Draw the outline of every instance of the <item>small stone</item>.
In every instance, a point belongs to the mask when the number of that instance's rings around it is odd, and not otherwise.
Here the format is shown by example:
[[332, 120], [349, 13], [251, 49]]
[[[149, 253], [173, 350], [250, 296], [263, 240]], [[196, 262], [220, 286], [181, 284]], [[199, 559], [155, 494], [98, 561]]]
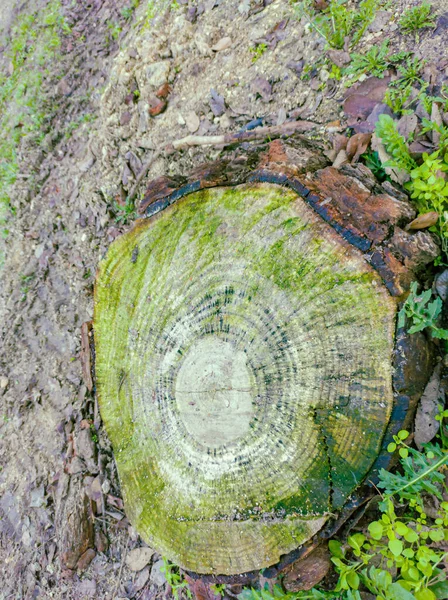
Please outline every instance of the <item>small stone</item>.
[[147, 547], [141, 547], [133, 550], [129, 551], [126, 557], [126, 564], [131, 571], [136, 572], [141, 571], [149, 562], [154, 554], [153, 550]]
[[154, 564], [151, 570], [151, 580], [156, 586], [161, 587], [166, 583], [166, 579], [165, 575], [161, 570], [164, 565], [164, 561], [161, 559]]
[[222, 38], [213, 46], [212, 45], [212, 50], [216, 52], [222, 51], [230, 47], [232, 43], [232, 39], [227, 36]]
[[171, 64], [169, 60], [165, 60], [163, 61], [155, 62], [147, 67], [146, 74], [147, 83], [152, 86], [159, 88], [168, 81], [169, 73]]
[[232, 127], [232, 122], [229, 116], [225, 113], [225, 114], [221, 116], [220, 121], [220, 127], [225, 130], [230, 129], [231, 125]]
[[186, 115], [185, 117], [185, 121], [187, 128], [188, 129], [190, 133], [195, 133], [199, 128], [200, 124], [200, 120], [197, 114], [193, 111], [189, 111]]
[[95, 558], [96, 554], [95, 550], [91, 548], [90, 548], [84, 552], [79, 559], [77, 565], [77, 569], [81, 571], [85, 571], [88, 567], [94, 558]]
[[177, 120], [178, 124], [182, 126], [183, 126], [187, 123], [186, 122], [184, 118], [181, 113], [178, 113]]
[[1, 377], [0, 378], [0, 389], [4, 390], [8, 387], [9, 381], [9, 380], [7, 377], [3, 376]]
[[31, 495], [31, 500], [29, 506], [32, 508], [39, 508], [45, 505], [46, 504], [45, 497], [45, 492], [44, 485], [42, 485], [31, 491], [30, 497]]
[[123, 126], [128, 125], [131, 120], [132, 116], [130, 112], [128, 111], [126, 111], [122, 113], [120, 117], [120, 125]]

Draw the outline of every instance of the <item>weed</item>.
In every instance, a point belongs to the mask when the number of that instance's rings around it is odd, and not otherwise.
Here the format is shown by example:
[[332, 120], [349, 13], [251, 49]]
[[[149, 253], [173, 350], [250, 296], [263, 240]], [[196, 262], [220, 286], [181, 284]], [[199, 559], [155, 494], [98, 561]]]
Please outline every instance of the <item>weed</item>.
[[265, 43], [260, 43], [253, 46], [249, 48], [249, 49], [253, 56], [252, 57], [252, 62], [256, 62], [265, 52], [267, 49], [267, 44]]
[[418, 332], [428, 328], [434, 338], [444, 339], [448, 339], [448, 330], [442, 329], [437, 326], [436, 322], [442, 310], [442, 301], [439, 296], [431, 302], [432, 290], [427, 290], [420, 295], [417, 295], [418, 283], [412, 282], [410, 294], [400, 311], [398, 315], [398, 327], [404, 327], [406, 322], [406, 318], [410, 320], [412, 324], [408, 331], [410, 334]]
[[357, 78], [363, 74], [370, 74], [379, 78], [383, 78], [386, 70], [398, 63], [409, 57], [409, 52], [402, 52], [390, 55], [388, 47], [391, 40], [387, 39], [379, 46], [373, 46], [364, 54], [355, 53], [351, 54], [352, 62], [346, 70], [346, 74], [353, 74]]
[[417, 164], [411, 156], [405, 140], [398, 131], [395, 121], [389, 115], [383, 114], [379, 116], [376, 126], [376, 134], [382, 141], [387, 151], [392, 158], [385, 166], [397, 167], [405, 170], [409, 172], [416, 168]]
[[112, 208], [115, 214], [115, 222], [119, 223], [124, 225], [137, 218], [137, 214], [136, 212], [134, 203], [127, 198], [126, 197], [125, 205], [121, 204], [115, 200], [112, 201]]
[[401, 76], [392, 84], [401, 89], [404, 89], [415, 84], [423, 85], [423, 81], [420, 76], [421, 70], [424, 65], [426, 61], [420, 59], [416, 57], [412, 59], [410, 58], [407, 59], [406, 63], [397, 66], [397, 69]]
[[370, 151], [365, 153], [360, 157], [363, 159], [364, 163], [372, 172], [377, 179], [381, 182], [386, 181], [386, 180], [390, 181], [390, 177], [386, 173], [377, 152], [375, 151]]
[[175, 565], [171, 563], [164, 557], [162, 557], [163, 561], [163, 565], [161, 568], [161, 570], [165, 575], [167, 582], [171, 588], [173, 596], [175, 600], [179, 600], [179, 593], [185, 592], [186, 596], [190, 599], [193, 597], [187, 583], [180, 572], [179, 568]]
[[435, 26], [435, 16], [431, 14], [432, 8], [431, 4], [424, 2], [422, 4], [406, 10], [399, 21], [399, 25], [403, 33], [407, 34], [412, 33], [424, 28]]
[[135, 11], [138, 7], [140, 3], [140, 0], [132, 0], [129, 6], [121, 8], [121, 15], [122, 15], [124, 19], [129, 20], [131, 19]]
[[376, 12], [380, 5], [380, 0], [362, 0], [357, 7], [346, 0], [330, 0], [328, 7], [322, 11], [316, 11], [314, 0], [304, 0], [296, 5], [296, 10], [299, 18], [305, 17], [309, 22], [311, 27], [325, 39], [330, 47], [340, 49], [344, 47], [347, 38], [351, 40], [350, 45], [352, 47], [356, 45], [361, 38], [367, 28], [373, 20]]
[[122, 30], [122, 29], [119, 23], [115, 21], [107, 21], [106, 24], [109, 31], [110, 36], [112, 40], [117, 41], [119, 37]]
[[390, 107], [393, 113], [400, 115], [402, 115], [409, 111], [409, 106], [412, 102], [412, 87], [410, 85], [404, 88], [400, 88], [388, 87], [383, 100], [386, 105]]
[[63, 17], [59, 0], [52, 0], [43, 11], [20, 15], [11, 30], [11, 38], [7, 45], [6, 62], [11, 65], [9, 74], [0, 73], [0, 128], [2, 132], [0, 143], [0, 224], [4, 224], [10, 214], [9, 189], [15, 183], [19, 170], [17, 155], [24, 152], [26, 148], [40, 144], [44, 137], [55, 109], [49, 105], [42, 89], [50, 66], [57, 55], [61, 42], [61, 34], [71, 31]]

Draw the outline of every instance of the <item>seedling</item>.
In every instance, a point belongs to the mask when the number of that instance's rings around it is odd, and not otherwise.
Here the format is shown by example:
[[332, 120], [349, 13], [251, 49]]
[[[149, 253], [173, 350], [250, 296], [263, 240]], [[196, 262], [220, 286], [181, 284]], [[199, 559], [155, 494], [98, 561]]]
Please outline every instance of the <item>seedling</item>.
[[427, 290], [420, 295], [417, 294], [418, 284], [414, 281], [411, 285], [411, 290], [410, 294], [398, 315], [398, 327], [404, 328], [407, 317], [411, 322], [411, 327], [407, 330], [411, 334], [422, 331], [428, 328], [434, 338], [444, 339], [448, 339], [448, 330], [442, 329], [437, 326], [436, 322], [442, 310], [442, 301], [440, 297], [435, 298], [431, 303], [432, 290]]
[[249, 49], [253, 56], [252, 57], [252, 62], [256, 62], [265, 52], [267, 49], [267, 44], [265, 43], [259, 43]]
[[[412, 33], [424, 28], [435, 26], [435, 16], [431, 14], [432, 8], [431, 3], [423, 2], [422, 4], [409, 9], [405, 12], [399, 21], [399, 25], [403, 33], [408, 34]], [[418, 32], [417, 34], [416, 33], [418, 39]]]
[[311, 28], [321, 35], [327, 42], [330, 47], [340, 49], [344, 47], [347, 38], [351, 40], [349, 45], [352, 47], [358, 43], [367, 28], [373, 20], [376, 12], [380, 5], [380, 0], [362, 0], [357, 7], [356, 7], [346, 0], [330, 0], [328, 7], [322, 11], [316, 10], [314, 0], [304, 0], [295, 6], [299, 18], [305, 17], [309, 22]]

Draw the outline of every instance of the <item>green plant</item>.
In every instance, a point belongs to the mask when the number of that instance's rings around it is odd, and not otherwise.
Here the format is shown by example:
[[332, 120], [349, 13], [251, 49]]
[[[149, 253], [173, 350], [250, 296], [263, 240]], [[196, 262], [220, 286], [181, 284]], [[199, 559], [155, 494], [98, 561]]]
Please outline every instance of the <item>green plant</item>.
[[402, 32], [406, 34], [418, 31], [420, 29], [428, 27], [433, 27], [435, 23], [435, 16], [431, 14], [432, 6], [430, 3], [424, 2], [422, 4], [406, 10], [399, 21], [399, 25]]
[[363, 0], [356, 6], [347, 0], [330, 0], [328, 7], [321, 11], [316, 10], [314, 0], [304, 0], [295, 5], [299, 18], [305, 17], [309, 21], [311, 28], [321, 35], [327, 42], [329, 46], [339, 49], [343, 48], [346, 42], [346, 38], [349, 38], [351, 47], [355, 46], [361, 38], [367, 28], [373, 20], [377, 10], [381, 4], [379, 0]]
[[423, 85], [423, 81], [420, 76], [421, 70], [424, 65], [426, 61], [420, 59], [416, 57], [412, 59], [408, 58], [405, 63], [397, 66], [397, 69], [400, 74], [399, 78], [391, 84], [401, 89], [404, 89], [415, 84]]
[[391, 108], [392, 112], [401, 115], [406, 113], [406, 111], [409, 111], [409, 106], [412, 102], [412, 98], [411, 95], [412, 91], [412, 87], [410, 85], [404, 88], [396, 88], [389, 86], [385, 94], [384, 99], [384, 103], [388, 105]]
[[346, 74], [352, 74], [358, 77], [363, 74], [369, 74], [383, 79], [385, 71], [393, 65], [400, 62], [409, 56], [409, 52], [402, 52], [390, 55], [388, 53], [388, 48], [390, 40], [386, 39], [380, 46], [372, 46], [365, 54], [355, 53], [351, 54], [352, 63], [346, 69]]
[[112, 200], [111, 205], [112, 209], [115, 214], [115, 223], [126, 224], [135, 219], [137, 216], [134, 203], [127, 197], [124, 204], [119, 202], [115, 199]]
[[436, 325], [436, 321], [440, 314], [442, 309], [442, 300], [438, 296], [431, 303], [430, 301], [432, 294], [432, 290], [427, 290], [420, 295], [417, 294], [418, 286], [417, 282], [412, 282], [409, 295], [398, 315], [398, 327], [404, 327], [406, 322], [406, 317], [411, 320], [412, 324], [408, 331], [410, 334], [422, 331], [428, 327], [433, 337], [441, 339], [448, 339], [448, 330], [442, 329]]
[[260, 43], [253, 46], [249, 48], [249, 49], [253, 56], [252, 57], [252, 62], [256, 62], [265, 52], [267, 49], [267, 44], [265, 43]]
[[[9, 64], [9, 72], [0, 72], [0, 128], [2, 132], [0, 143], [0, 225], [4, 225], [13, 212], [10, 202], [10, 188], [15, 182], [19, 173], [18, 154], [24, 155], [26, 151], [41, 143], [45, 136], [56, 108], [50, 101], [45, 92], [45, 80], [48, 79], [50, 65], [58, 55], [62, 35], [71, 32], [63, 16], [61, 4], [58, 0], [51, 0], [43, 10], [20, 15], [12, 26], [10, 37], [6, 44], [5, 64]], [[3, 234], [8, 231], [3, 228]]]
[[398, 131], [396, 123], [389, 115], [381, 114], [376, 125], [376, 135], [380, 138], [391, 158], [384, 166], [398, 167], [409, 172], [416, 168], [417, 164], [410, 155], [408, 147], [402, 135]]
[[167, 582], [171, 588], [173, 596], [175, 600], [179, 600], [179, 596], [181, 596], [183, 591], [185, 592], [186, 596], [190, 599], [193, 597], [187, 583], [180, 572], [179, 567], [170, 562], [164, 557], [162, 557], [163, 563], [161, 570], [165, 575]]
[[108, 29], [111, 37], [114, 41], [117, 41], [119, 37], [122, 30], [122, 29], [119, 23], [115, 21], [110, 21], [110, 20], [106, 22], [106, 24]]
[[379, 181], [382, 182], [387, 180], [390, 181], [390, 177], [386, 173], [377, 152], [370, 150], [362, 155], [361, 154], [361, 158], [366, 166], [368, 167]]

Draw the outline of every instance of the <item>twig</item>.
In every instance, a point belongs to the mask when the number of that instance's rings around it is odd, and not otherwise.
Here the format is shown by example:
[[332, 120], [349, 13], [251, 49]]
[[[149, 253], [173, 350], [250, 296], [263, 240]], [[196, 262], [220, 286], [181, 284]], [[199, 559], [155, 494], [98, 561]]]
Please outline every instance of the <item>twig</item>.
[[143, 165], [140, 171], [136, 177], [136, 180], [128, 195], [128, 199], [131, 200], [133, 199], [136, 193], [138, 187], [142, 179], [144, 178], [150, 167], [164, 152], [160, 150], [156, 150], [152, 155], [148, 161]]
[[276, 126], [260, 127], [253, 130], [234, 133], [229, 133], [216, 136], [200, 136], [190, 135], [178, 140], [173, 141], [162, 150], [155, 151], [150, 158], [142, 167], [136, 178], [136, 180], [128, 195], [128, 200], [132, 200], [136, 193], [138, 186], [147, 173], [150, 167], [160, 156], [173, 154], [176, 151], [192, 147], [211, 146], [223, 146], [238, 143], [254, 141], [267, 138], [274, 139], [283, 136], [288, 136], [300, 131], [304, 132], [314, 127], [316, 124], [309, 121], [292, 121]]
[[122, 571], [127, 555], [129, 544], [130, 539], [130, 535], [128, 531], [128, 535], [125, 549], [121, 562], [116, 585], [112, 596], [112, 600], [116, 600], [118, 590], [120, 583]]

